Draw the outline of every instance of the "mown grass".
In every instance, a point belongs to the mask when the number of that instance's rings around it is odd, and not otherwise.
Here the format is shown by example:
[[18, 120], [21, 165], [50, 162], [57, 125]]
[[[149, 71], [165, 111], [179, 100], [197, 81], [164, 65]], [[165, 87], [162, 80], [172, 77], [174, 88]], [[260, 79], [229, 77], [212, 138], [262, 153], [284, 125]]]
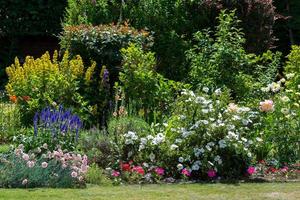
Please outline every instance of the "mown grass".
[[203, 200], [300, 200], [300, 183], [248, 183], [246, 184], [231, 185], [229, 184], [192, 184], [170, 185], [149, 185], [141, 186], [137, 185], [125, 186], [89, 186], [85, 189], [0, 189], [0, 199], [7, 200], [41, 200], [39, 199], [48, 200], [106, 200], [153, 200], [157, 199], [186, 200], [190, 199], [192, 200], [196, 199]]

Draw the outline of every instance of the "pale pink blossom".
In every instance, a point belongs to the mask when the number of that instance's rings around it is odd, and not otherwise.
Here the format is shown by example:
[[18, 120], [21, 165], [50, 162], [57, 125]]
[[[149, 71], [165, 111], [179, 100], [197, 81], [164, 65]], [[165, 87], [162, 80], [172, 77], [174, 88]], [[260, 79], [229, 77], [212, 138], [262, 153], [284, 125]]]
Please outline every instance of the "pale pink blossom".
[[22, 181], [22, 185], [27, 185], [28, 181], [29, 180], [25, 179]]
[[266, 100], [262, 102], [260, 102], [260, 107], [259, 107], [262, 112], [269, 112], [274, 110], [274, 104], [272, 100]]
[[43, 167], [41, 168], [45, 168], [44, 169], [48, 167], [48, 163], [47, 162], [43, 162], [41, 166]]
[[33, 168], [35, 166], [35, 162], [33, 161], [29, 161], [28, 160], [27, 165], [29, 168]]
[[72, 171], [71, 176], [71, 177], [76, 178], [78, 175], [78, 173], [74, 171]]
[[83, 180], [83, 176], [79, 176], [78, 179], [81, 183]]
[[120, 176], [120, 172], [119, 172], [115, 170], [113, 170], [111, 174], [113, 177], [117, 177]]
[[29, 155], [27, 154], [23, 154], [22, 158], [26, 161], [30, 160], [29, 159]]

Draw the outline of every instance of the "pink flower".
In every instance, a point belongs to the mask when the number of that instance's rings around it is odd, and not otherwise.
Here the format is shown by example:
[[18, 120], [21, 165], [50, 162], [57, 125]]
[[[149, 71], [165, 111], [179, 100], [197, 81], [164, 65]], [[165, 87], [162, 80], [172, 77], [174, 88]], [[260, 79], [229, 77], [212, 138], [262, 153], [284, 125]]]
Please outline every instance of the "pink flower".
[[83, 181], [83, 176], [79, 176], [78, 179], [80, 182]]
[[29, 155], [27, 154], [23, 154], [22, 158], [26, 161], [30, 160], [29, 159]]
[[29, 161], [28, 160], [27, 165], [29, 168], [33, 168], [35, 166], [35, 162], [33, 161]]
[[274, 109], [274, 105], [272, 100], [264, 100], [266, 101], [260, 102], [260, 107], [259, 107], [262, 112], [266, 112], [273, 111]]
[[28, 181], [29, 180], [25, 179], [22, 181], [22, 185], [27, 185]]
[[76, 178], [78, 175], [78, 173], [74, 171], [72, 171], [71, 176], [71, 177]]
[[163, 168], [159, 167], [158, 167], [155, 169], [155, 173], [160, 176], [163, 176], [165, 172], [165, 170]]
[[140, 166], [136, 166], [132, 168], [132, 171], [142, 175], [146, 174], [145, 173], [144, 169]]
[[120, 176], [120, 172], [119, 172], [115, 170], [113, 170], [111, 174], [113, 177], [117, 177]]
[[86, 174], [88, 170], [88, 166], [86, 165], [82, 165], [80, 171], [81, 169], [81, 172], [85, 174], [85, 172]]
[[247, 170], [248, 174], [251, 175], [255, 173], [256, 172], [256, 168], [252, 166], [250, 166]]
[[189, 177], [191, 175], [190, 171], [186, 168], [184, 168], [181, 172], [182, 174]]
[[211, 170], [208, 170], [207, 174], [209, 178], [213, 178], [216, 177], [216, 171], [213, 169], [209, 169]]
[[281, 168], [281, 172], [287, 172], [289, 168], [287, 166], [283, 166], [285, 167]]
[[48, 164], [47, 162], [43, 162], [41, 166], [43, 167], [41, 168], [45, 168], [43, 169], [47, 168]]

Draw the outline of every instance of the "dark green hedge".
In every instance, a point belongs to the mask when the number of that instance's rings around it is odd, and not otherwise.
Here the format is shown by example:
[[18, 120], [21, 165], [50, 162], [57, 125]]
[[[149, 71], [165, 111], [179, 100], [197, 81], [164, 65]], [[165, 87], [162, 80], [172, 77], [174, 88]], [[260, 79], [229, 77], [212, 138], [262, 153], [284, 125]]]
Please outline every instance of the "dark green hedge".
[[67, 0], [0, 0], [0, 35], [4, 36], [8, 36], [31, 35], [50, 35], [59, 33], [61, 29], [61, 23], [67, 3]]

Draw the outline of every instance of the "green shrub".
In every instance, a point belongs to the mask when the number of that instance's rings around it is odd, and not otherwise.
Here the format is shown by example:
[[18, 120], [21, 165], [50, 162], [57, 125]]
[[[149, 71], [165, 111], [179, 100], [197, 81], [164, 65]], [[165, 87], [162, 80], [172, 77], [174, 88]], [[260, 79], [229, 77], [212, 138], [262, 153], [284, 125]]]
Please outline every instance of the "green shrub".
[[79, 146], [78, 148], [88, 156], [90, 163], [94, 163], [104, 169], [108, 166], [108, 164], [112, 162], [112, 150], [113, 152], [112, 146], [110, 142], [110, 136], [106, 135], [104, 131], [100, 131], [97, 129], [93, 129], [81, 132], [81, 137], [79, 141]]
[[[135, 29], [128, 26], [127, 24], [123, 25], [116, 25], [110, 24], [112, 25], [87, 26], [89, 25], [69, 26], [64, 27], [64, 32], [61, 36], [61, 45], [63, 49], [67, 49], [72, 55], [81, 55], [85, 61], [93, 60], [97, 62], [101, 66], [105, 65], [109, 71], [111, 75], [112, 79], [112, 83], [117, 80], [117, 76], [120, 69], [122, 58], [120, 51], [120, 49], [125, 48], [129, 45], [130, 42], [136, 43], [146, 48], [150, 47], [152, 44], [152, 39], [151, 35], [147, 32], [143, 30], [139, 31]], [[98, 72], [101, 69], [97, 69]]]
[[287, 81], [286, 85], [289, 89], [298, 90], [300, 86], [300, 46], [295, 46], [297, 45], [293, 46], [292, 45], [292, 49], [289, 55], [287, 56], [288, 60], [285, 67], [285, 76], [287, 77]]
[[1, 0], [0, 3], [0, 18], [1, 22], [0, 27], [0, 36], [6, 36], [31, 35], [50, 35], [59, 33], [61, 29], [61, 25], [60, 25], [67, 2], [59, 0], [46, 1], [42, 0], [31, 0], [25, 1], [13, 0], [9, 1]]
[[[150, 132], [146, 135], [141, 131], [133, 128], [123, 130], [116, 140], [111, 140], [119, 150], [119, 157], [116, 157], [115, 163], [112, 163], [111, 168], [118, 171], [121, 170], [122, 178], [128, 171], [129, 164], [131, 169], [137, 168], [142, 175], [141, 167], [147, 175], [140, 177], [140, 181], [153, 181], [158, 177], [153, 175], [154, 169], [163, 168], [164, 174], [159, 175], [160, 178], [167, 177], [179, 178], [208, 179], [208, 172], [213, 170], [216, 174], [215, 175], [224, 178], [237, 178], [244, 175], [248, 166], [255, 157], [254, 150], [261, 145], [261, 139], [259, 135], [250, 131], [258, 125], [256, 123], [259, 113], [247, 107], [240, 106], [230, 102], [229, 92], [221, 89], [213, 90], [204, 87], [202, 91], [195, 93], [189, 90], [183, 90], [180, 97], [176, 99], [172, 107], [172, 115], [161, 124], [156, 124], [151, 126]], [[120, 167], [120, 159], [126, 166]]]
[[[102, 115], [101, 109], [106, 105], [96, 104], [100, 101], [102, 103], [106, 101], [105, 96], [107, 90], [105, 86], [107, 84], [108, 74], [104, 80], [104, 75], [98, 76], [95, 71], [96, 63], [92, 63], [90, 67], [85, 68], [82, 60], [80, 56], [76, 56], [74, 59], [70, 59], [67, 51], [61, 60], [58, 60], [58, 55], [56, 51], [51, 60], [49, 53], [47, 53], [37, 59], [28, 56], [22, 66], [17, 58], [15, 63], [6, 69], [9, 79], [6, 88], [12, 102], [18, 104], [22, 112], [23, 122], [31, 124], [35, 112], [39, 111], [48, 106], [56, 106], [60, 104], [64, 105], [65, 107], [74, 108], [74, 112], [80, 115], [81, 119], [85, 121], [91, 120], [90, 116], [99, 116], [99, 111]], [[98, 97], [102, 99], [95, 100], [94, 94], [97, 90]], [[94, 81], [94, 77], [98, 77], [99, 82]], [[103, 68], [102, 72], [104, 74], [105, 68]]]
[[167, 111], [170, 103], [175, 99], [177, 92], [185, 86], [181, 83], [169, 80], [165, 78], [160, 74], [155, 71], [156, 61], [154, 53], [150, 52], [144, 52], [141, 47], [134, 44], [132, 44], [126, 49], [121, 50], [123, 58], [122, 72], [120, 74], [120, 80], [124, 93], [125, 91], [126, 102], [135, 101], [138, 111], [142, 109], [146, 118], [149, 118], [153, 120], [155, 112], [159, 116]]
[[1, 92], [0, 95], [0, 143], [5, 142], [11, 141], [14, 135], [15, 136], [16, 135], [21, 127], [21, 114], [18, 106], [14, 104], [5, 101], [4, 99], [6, 98], [6, 94]]
[[79, 154], [75, 154], [71, 152], [63, 152], [60, 148], [56, 151], [48, 151], [46, 146], [44, 145], [36, 149], [32, 149], [28, 154], [22, 151], [24, 150], [22, 145], [21, 145], [9, 154], [5, 156], [1, 155], [0, 160], [0, 187], [15, 188], [51, 187], [62, 187], [66, 188], [83, 187], [85, 186], [85, 182], [84, 178], [88, 168], [87, 161], [87, 157]]
[[274, 109], [270, 112], [266, 112], [261, 114], [260, 123], [262, 125], [253, 130], [255, 132], [260, 133], [264, 141], [262, 148], [258, 148], [256, 149], [258, 157], [261, 159], [277, 160], [278, 164], [287, 163], [292, 164], [299, 161], [300, 155], [300, 141], [299, 132], [300, 128], [299, 119], [300, 115], [299, 108], [299, 88], [297, 91], [287, 90], [282, 92], [278, 94], [273, 97], [273, 103]]
[[66, 9], [65, 21], [64, 24], [66, 26], [71, 25], [90, 24], [94, 25], [105, 24], [110, 23], [117, 20], [117, 16], [113, 9], [116, 5], [117, 3], [116, 1], [112, 1], [110, 2], [106, 0], [97, 0], [93, 1], [89, 0], [80, 0], [82, 1], [74, 0], [68, 0], [68, 5]]
[[272, 35], [273, 26], [275, 21], [275, 9], [272, 1], [259, 0], [255, 1], [244, 0], [236, 1], [220, 0], [216, 1], [206, 0], [201, 1], [173, 0], [145, 0], [133, 1], [135, 0], [121, 1], [99, 0], [91, 1], [87, 0], [81, 1], [70, 0], [65, 20], [65, 24], [69, 25], [88, 24], [97, 25], [105, 23], [120, 22], [127, 19], [131, 25], [138, 29], [147, 28], [154, 33], [155, 39], [155, 43], [152, 50], [156, 53], [159, 59], [158, 70], [161, 73], [167, 78], [174, 80], [183, 80], [188, 70], [188, 66], [185, 61], [185, 51], [192, 47], [190, 41], [195, 32], [208, 27], [213, 27], [216, 23], [215, 17], [219, 14], [222, 9], [237, 9], [238, 16], [243, 21], [242, 26], [245, 31], [247, 45], [245, 45], [250, 52], [261, 53], [267, 50], [271, 46], [274, 39]]
[[238, 27], [239, 21], [235, 15], [234, 11], [230, 12], [222, 11], [219, 17], [219, 24], [216, 28], [215, 39], [210, 36], [211, 32], [208, 30], [196, 33], [194, 36], [197, 43], [191, 50], [187, 51], [187, 57], [190, 62], [191, 68], [189, 75], [191, 83], [195, 88], [204, 86], [215, 87], [225, 87], [229, 88], [236, 99], [243, 98], [243, 100], [259, 96], [260, 88], [267, 83], [272, 82], [276, 75], [280, 64], [280, 53], [273, 54], [269, 51], [258, 57], [253, 54], [247, 54], [243, 46], [245, 42], [244, 34], [242, 32]]
[[109, 181], [105, 174], [103, 169], [99, 167], [95, 164], [92, 164], [89, 169], [87, 174], [86, 175], [86, 182], [90, 184], [101, 185], [108, 184], [109, 182]]

